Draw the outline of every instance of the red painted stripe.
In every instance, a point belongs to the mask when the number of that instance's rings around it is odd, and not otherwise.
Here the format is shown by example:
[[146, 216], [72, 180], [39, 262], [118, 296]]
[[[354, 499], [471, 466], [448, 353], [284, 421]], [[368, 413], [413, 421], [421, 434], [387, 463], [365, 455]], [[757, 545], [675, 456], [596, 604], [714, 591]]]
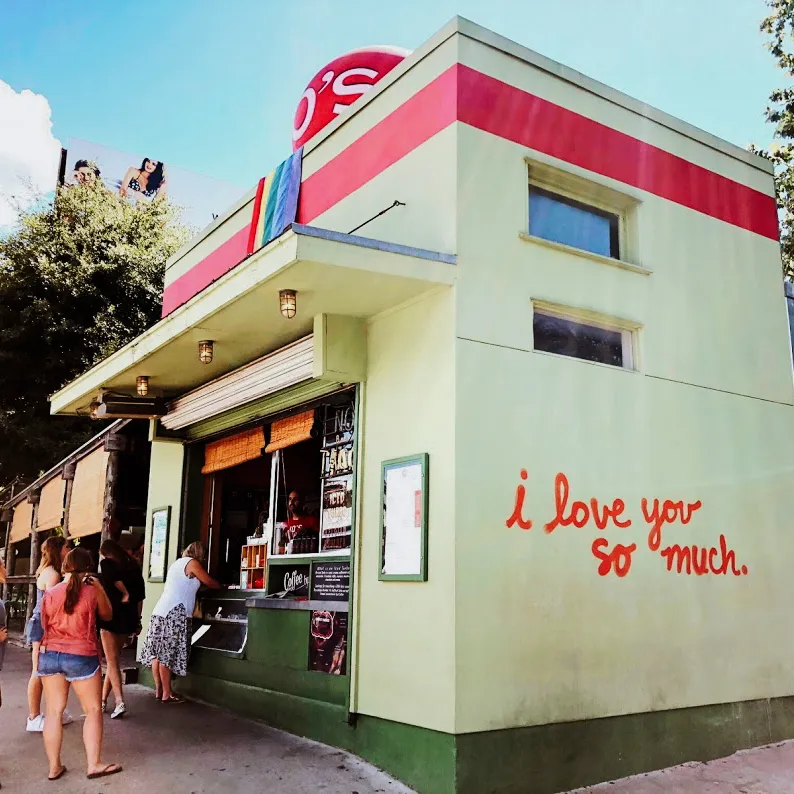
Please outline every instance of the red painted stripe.
[[307, 224], [378, 175], [455, 121], [457, 116], [456, 81], [457, 66], [453, 66], [414, 95], [302, 183], [298, 211], [298, 222]]
[[250, 223], [225, 241], [216, 249], [169, 285], [164, 289], [163, 298], [162, 317], [166, 316], [237, 265], [247, 256], [247, 246], [250, 230]]
[[[497, 136], [627, 184], [773, 240], [778, 240], [777, 208], [774, 198], [642, 141], [461, 64], [455, 64], [301, 183], [298, 222], [309, 223], [457, 120]], [[248, 225], [165, 289], [163, 299], [163, 317], [242, 261], [249, 250], [249, 235], [255, 232]]]
[[252, 215], [252, 221], [250, 227], [250, 233], [248, 238], [247, 253], [249, 255], [253, 253], [256, 243], [256, 234], [266, 180], [268, 178], [264, 177], [259, 180], [255, 196]]
[[774, 198], [619, 131], [460, 64], [458, 78], [458, 120], [468, 125], [638, 188], [705, 214], [772, 239], [778, 240], [777, 208]]

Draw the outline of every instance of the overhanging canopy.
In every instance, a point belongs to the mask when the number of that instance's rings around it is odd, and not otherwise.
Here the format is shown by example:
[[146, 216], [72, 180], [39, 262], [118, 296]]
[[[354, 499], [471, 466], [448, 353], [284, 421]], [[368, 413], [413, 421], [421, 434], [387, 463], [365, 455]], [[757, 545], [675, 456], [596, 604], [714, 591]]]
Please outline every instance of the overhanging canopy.
[[[314, 332], [314, 317], [322, 315], [368, 318], [441, 286], [452, 286], [457, 274], [453, 256], [298, 225], [247, 259], [139, 337], [52, 396], [51, 411], [56, 414], [87, 413], [91, 402], [103, 388], [134, 395], [137, 375], [148, 375], [150, 392], [174, 398], [264, 355]], [[289, 321], [280, 315], [278, 294], [281, 289], [297, 290], [298, 315]], [[214, 340], [214, 357], [211, 364], [199, 363], [198, 342], [207, 339]]]

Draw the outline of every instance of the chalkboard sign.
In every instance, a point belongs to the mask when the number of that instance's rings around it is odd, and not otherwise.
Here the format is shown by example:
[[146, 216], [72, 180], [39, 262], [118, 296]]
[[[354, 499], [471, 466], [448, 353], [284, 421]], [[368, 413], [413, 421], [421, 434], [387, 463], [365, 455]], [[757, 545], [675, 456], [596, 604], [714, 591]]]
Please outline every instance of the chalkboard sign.
[[286, 598], [307, 598], [309, 593], [309, 564], [301, 565], [271, 565], [269, 572], [268, 595], [281, 595]]
[[328, 562], [314, 565], [311, 587], [311, 600], [347, 602], [349, 598], [350, 580], [350, 562]]

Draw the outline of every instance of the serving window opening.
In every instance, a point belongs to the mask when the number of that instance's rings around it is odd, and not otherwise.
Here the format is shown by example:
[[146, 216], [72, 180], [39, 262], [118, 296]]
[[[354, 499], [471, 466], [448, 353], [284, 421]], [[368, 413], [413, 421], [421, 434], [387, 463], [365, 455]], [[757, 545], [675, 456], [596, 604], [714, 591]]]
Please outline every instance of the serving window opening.
[[204, 493], [202, 537], [208, 548], [209, 572], [224, 585], [245, 590], [268, 590], [268, 561], [310, 559], [316, 556], [349, 556], [351, 550], [354, 461], [354, 393], [352, 389], [328, 397], [317, 407], [299, 409], [285, 417], [206, 444], [204, 450]]

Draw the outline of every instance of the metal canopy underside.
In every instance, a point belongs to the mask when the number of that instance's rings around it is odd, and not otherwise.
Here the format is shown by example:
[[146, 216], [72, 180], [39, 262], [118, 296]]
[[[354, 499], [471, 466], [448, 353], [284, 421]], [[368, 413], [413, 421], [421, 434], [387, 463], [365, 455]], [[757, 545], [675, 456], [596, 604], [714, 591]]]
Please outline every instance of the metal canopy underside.
[[[52, 396], [50, 409], [53, 414], [87, 413], [90, 403], [102, 389], [134, 394], [137, 375], [150, 377], [150, 393], [172, 398], [311, 333], [315, 314], [332, 314], [368, 318], [441, 286], [454, 284], [456, 269], [454, 257], [306, 227], [295, 227], [240, 264], [139, 337]], [[290, 321], [280, 315], [278, 294], [281, 289], [297, 290], [298, 313]], [[213, 363], [201, 364], [198, 358], [198, 342], [205, 339], [215, 340]]]

